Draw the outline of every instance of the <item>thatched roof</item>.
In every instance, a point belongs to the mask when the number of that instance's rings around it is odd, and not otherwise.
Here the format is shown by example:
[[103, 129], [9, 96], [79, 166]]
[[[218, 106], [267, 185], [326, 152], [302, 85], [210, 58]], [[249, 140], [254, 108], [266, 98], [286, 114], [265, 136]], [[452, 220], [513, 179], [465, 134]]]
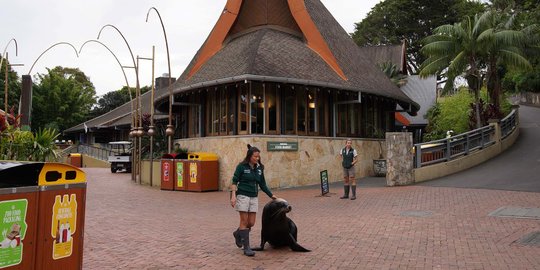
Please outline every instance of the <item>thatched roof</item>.
[[[301, 84], [356, 91], [395, 99], [405, 107], [410, 107], [415, 112], [419, 106], [399, 90], [358, 47], [351, 38], [319, 0], [292, 1], [282, 0], [268, 0], [266, 5], [253, 6], [252, 1], [229, 0], [223, 13], [205, 42], [173, 87], [175, 93], [208, 87], [229, 82], [249, 80], [259, 80]], [[157, 97], [156, 107], [162, 110], [167, 107], [168, 97], [167, 92]], [[274, 18], [269, 18], [268, 14], [282, 14]]]

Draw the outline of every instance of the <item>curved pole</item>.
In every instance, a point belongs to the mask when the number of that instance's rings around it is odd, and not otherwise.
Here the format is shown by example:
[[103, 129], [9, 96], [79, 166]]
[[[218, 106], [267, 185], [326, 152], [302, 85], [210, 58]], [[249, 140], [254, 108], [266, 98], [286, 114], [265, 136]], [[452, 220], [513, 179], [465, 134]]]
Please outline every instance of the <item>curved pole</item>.
[[54, 47], [58, 45], [67, 45], [71, 46], [74, 50], [76, 54], [77, 57], [79, 57], [78, 53], [75, 47], [71, 44], [67, 42], [59, 42], [55, 44], [54, 44], [40, 54], [36, 60], [35, 60], [30, 69], [28, 73], [28, 75], [30, 75], [33, 68], [39, 59], [48, 51]]
[[[100, 30], [98, 34], [97, 39], [99, 39], [102, 32], [105, 28], [110, 27], [111, 27], [117, 31], [123, 39], [129, 51], [133, 62], [133, 66], [135, 70], [136, 80], [136, 89], [140, 89], [139, 79], [138, 72], [138, 67], [136, 63], [135, 58], [132, 51], [130, 46], [127, 40], [120, 30], [115, 26], [111, 24], [105, 24]], [[138, 116], [139, 112], [137, 108], [136, 115], [136, 119], [138, 118], [139, 123], [137, 123], [134, 125], [138, 128], [139, 124], [142, 125], [142, 115]], [[137, 94], [136, 96], [136, 100], [140, 99], [139, 98]]]
[[15, 42], [16, 56], [18, 56], [18, 45], [16, 40], [14, 39], [16, 38], [12, 38], [5, 47], [1, 56], [0, 61], [0, 69], [2, 66], [2, 64], [5, 57], [5, 53], [6, 53], [8, 47], [13, 40]]
[[[79, 50], [79, 54], [81, 53], [84, 46], [88, 43], [92, 42], [100, 44], [108, 50], [113, 56], [121, 68], [125, 81], [127, 86], [130, 99], [131, 111], [133, 111], [133, 99], [131, 94], [131, 90], [129, 84], [124, 68], [119, 60], [112, 50], [107, 46], [103, 43], [98, 40], [88, 40], [82, 44]], [[134, 123], [134, 121], [133, 116], [132, 118], [132, 127]]]
[[167, 133], [168, 139], [168, 152], [171, 153], [172, 149], [172, 144], [171, 137], [174, 133], [174, 130], [172, 124], [172, 107], [173, 99], [171, 83], [172, 84], [171, 72], [170, 59], [168, 43], [167, 36], [165, 29], [164, 24], [159, 12], [155, 7], [151, 7], [147, 12], [146, 21], [147, 22], [151, 11], [154, 10], [158, 16], [161, 24], [164, 36], [166, 48], [168, 65], [168, 76], [169, 80], [168, 84], [169, 94], [169, 109]]

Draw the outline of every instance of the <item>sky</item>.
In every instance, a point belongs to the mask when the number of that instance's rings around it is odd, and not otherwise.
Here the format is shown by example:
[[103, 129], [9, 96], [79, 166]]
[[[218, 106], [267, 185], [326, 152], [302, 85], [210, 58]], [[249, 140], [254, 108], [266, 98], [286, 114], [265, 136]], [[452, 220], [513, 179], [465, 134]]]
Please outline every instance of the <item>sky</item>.
[[[224, 8], [226, 0], [135, 0], [39, 0], [0, 0], [0, 54], [6, 49], [11, 64], [21, 64], [25, 66], [12, 66], [19, 76], [29, 74], [33, 76], [47, 73], [46, 69], [58, 66], [78, 68], [86, 74], [94, 85], [98, 96], [119, 89], [126, 85], [122, 70], [112, 54], [103, 46], [94, 42], [86, 43], [81, 50], [81, 46], [88, 40], [96, 39], [103, 26], [111, 24], [118, 28], [126, 39], [133, 53], [132, 58], [125, 42], [119, 33], [111, 27], [104, 28], [99, 39], [116, 55], [123, 66], [133, 66], [133, 57], [152, 58], [152, 46], [155, 46], [155, 78], [169, 73], [164, 35], [159, 18], [153, 9], [150, 13], [146, 23], [146, 17], [150, 7], [158, 9], [164, 24], [168, 42], [171, 74], [175, 78], [179, 77], [208, 36]], [[354, 32], [354, 22], [360, 22], [380, 0], [320, 0], [348, 33]], [[151, 85], [152, 77], [152, 61], [141, 59], [139, 63], [139, 80], [141, 86]], [[135, 87], [135, 73], [133, 69], [124, 68], [130, 86]], [[75, 48], [65, 44], [49, 47], [60, 42], [67, 42]], [[76, 52], [81, 51], [78, 58]]]

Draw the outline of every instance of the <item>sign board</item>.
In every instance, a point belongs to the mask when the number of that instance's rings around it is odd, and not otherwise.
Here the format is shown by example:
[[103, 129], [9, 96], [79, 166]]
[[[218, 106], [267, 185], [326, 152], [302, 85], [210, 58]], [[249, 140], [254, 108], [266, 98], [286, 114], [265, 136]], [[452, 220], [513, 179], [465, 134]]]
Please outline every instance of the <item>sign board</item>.
[[298, 142], [269, 142], [271, 141], [267, 142], [267, 151], [298, 151]]
[[321, 186], [321, 191], [323, 196], [329, 193], [328, 173], [326, 169], [325, 170], [320, 172]]

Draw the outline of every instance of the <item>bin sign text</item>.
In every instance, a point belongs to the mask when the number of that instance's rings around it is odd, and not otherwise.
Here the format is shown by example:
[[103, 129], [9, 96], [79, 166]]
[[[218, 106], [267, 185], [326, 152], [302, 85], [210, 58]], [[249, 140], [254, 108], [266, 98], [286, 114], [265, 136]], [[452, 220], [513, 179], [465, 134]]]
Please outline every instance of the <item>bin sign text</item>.
[[76, 194], [56, 195], [52, 213], [51, 235], [53, 239], [53, 253], [52, 255], [55, 260], [71, 256], [73, 249], [73, 236], [77, 228], [77, 205]]
[[28, 203], [28, 199], [19, 199], [0, 202], [0, 218], [2, 218], [2, 222], [0, 224], [0, 268], [3, 268], [20, 264], [22, 262], [23, 248], [23, 241], [27, 230], [26, 217]]

